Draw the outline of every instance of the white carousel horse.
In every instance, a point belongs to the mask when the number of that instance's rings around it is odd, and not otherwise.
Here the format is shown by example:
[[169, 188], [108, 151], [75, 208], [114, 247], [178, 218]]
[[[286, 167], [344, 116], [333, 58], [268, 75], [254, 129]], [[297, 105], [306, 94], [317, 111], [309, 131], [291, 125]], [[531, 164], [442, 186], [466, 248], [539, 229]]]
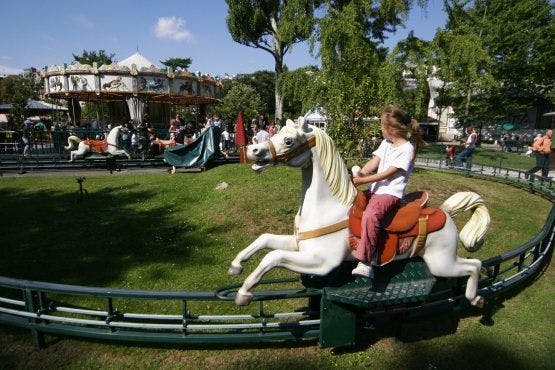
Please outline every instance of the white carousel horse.
[[[260, 263], [246, 279], [236, 294], [235, 303], [239, 305], [248, 305], [252, 299], [251, 291], [265, 273], [276, 267], [282, 267], [298, 273], [324, 275], [340, 265], [345, 260], [353, 260], [348, 240], [349, 233], [345, 222], [357, 191], [351, 180], [345, 164], [330, 137], [320, 129], [308, 124], [300, 116], [298, 126], [289, 120], [279, 133], [266, 142], [247, 146], [247, 157], [254, 162], [252, 169], [259, 172], [270, 166], [281, 164], [302, 169], [302, 202], [295, 218], [295, 235], [262, 234], [253, 243], [237, 254], [228, 271], [230, 275], [236, 276], [242, 272], [242, 262], [248, 260], [256, 251], [266, 248], [273, 250], [264, 256]], [[451, 217], [464, 210], [472, 210], [472, 216], [459, 235], [463, 244], [469, 251], [478, 249], [482, 245], [484, 235], [489, 225], [489, 214], [480, 196], [471, 192], [459, 192], [447, 199], [440, 208], [447, 215], [443, 228], [428, 234], [423, 248], [418, 252], [433, 275], [443, 277], [469, 276], [465, 295], [472, 305], [483, 307], [484, 301], [477, 293], [481, 261], [477, 259], [465, 259], [457, 256], [458, 235], [456, 226]], [[306, 238], [299, 235], [313, 235]]]
[[[131, 159], [131, 155], [126, 150], [117, 148], [117, 140], [121, 132], [122, 125], [112, 128], [105, 140], [81, 140], [79, 137], [72, 135], [68, 137], [68, 145], [64, 147], [67, 150], [71, 150], [69, 163], [74, 161], [76, 156], [83, 156], [90, 152], [94, 152], [102, 154], [108, 153], [115, 156], [120, 155], [124, 155]], [[77, 150], [72, 150], [76, 146], [77, 144]]]

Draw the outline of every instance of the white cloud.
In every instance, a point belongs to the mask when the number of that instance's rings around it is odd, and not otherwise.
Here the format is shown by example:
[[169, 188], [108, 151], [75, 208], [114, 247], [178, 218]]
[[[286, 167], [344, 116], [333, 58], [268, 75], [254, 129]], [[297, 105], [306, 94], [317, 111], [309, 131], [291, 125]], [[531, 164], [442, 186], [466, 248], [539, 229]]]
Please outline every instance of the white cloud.
[[15, 75], [23, 73], [23, 70], [21, 69], [0, 65], [0, 76], [13, 75]]
[[191, 32], [185, 29], [184, 30], [185, 21], [184, 19], [175, 17], [160, 17], [155, 25], [154, 30], [156, 37], [162, 39], [168, 39], [178, 41], [191, 40], [192, 36]]
[[69, 18], [72, 23], [83, 28], [92, 28], [94, 27], [94, 23], [85, 16], [81, 14], [73, 14], [69, 16]]

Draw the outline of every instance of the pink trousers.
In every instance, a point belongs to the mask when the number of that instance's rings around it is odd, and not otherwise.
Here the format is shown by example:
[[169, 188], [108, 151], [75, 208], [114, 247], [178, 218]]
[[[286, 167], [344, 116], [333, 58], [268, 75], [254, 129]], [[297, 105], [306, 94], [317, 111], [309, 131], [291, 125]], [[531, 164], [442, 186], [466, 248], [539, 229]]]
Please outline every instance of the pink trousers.
[[358, 246], [355, 252], [353, 253], [354, 257], [363, 262], [372, 262], [375, 255], [377, 246], [379, 229], [385, 222], [387, 217], [393, 209], [397, 207], [401, 199], [388, 194], [372, 194], [362, 217], [361, 224], [361, 238]]

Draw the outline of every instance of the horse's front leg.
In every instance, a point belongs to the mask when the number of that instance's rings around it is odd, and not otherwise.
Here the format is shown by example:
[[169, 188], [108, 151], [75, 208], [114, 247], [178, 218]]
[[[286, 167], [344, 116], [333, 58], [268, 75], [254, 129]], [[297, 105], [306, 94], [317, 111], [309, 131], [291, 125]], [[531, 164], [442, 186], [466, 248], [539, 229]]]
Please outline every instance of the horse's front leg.
[[231, 263], [228, 273], [233, 276], [238, 276], [242, 271], [242, 262], [247, 260], [255, 253], [259, 250], [266, 248], [277, 250], [281, 250], [294, 251], [298, 250], [297, 242], [293, 235], [279, 235], [264, 233], [248, 246], [240, 252], [237, 255]]
[[304, 251], [275, 250], [270, 252], [265, 256], [257, 267], [245, 280], [243, 284], [236, 294], [235, 301], [236, 305], [241, 306], [250, 304], [252, 297], [251, 289], [257, 284], [265, 273], [275, 267], [282, 267], [298, 273], [321, 275], [329, 273], [341, 261], [335, 261], [329, 258], [323, 258], [317, 254]]
[[125, 150], [114, 150], [109, 153], [112, 154], [114, 156], [124, 155], [127, 156], [128, 159], [131, 159], [131, 155]]

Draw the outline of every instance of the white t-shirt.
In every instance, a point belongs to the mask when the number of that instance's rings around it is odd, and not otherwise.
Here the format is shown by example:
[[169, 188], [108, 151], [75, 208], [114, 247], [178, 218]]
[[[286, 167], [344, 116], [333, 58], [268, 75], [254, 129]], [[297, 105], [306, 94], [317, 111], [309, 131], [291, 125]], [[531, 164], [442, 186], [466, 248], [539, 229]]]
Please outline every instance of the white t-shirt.
[[226, 141], [230, 140], [230, 135], [228, 131], [223, 131], [221, 136], [224, 141]]
[[383, 140], [377, 150], [373, 154], [379, 157], [380, 161], [377, 172], [380, 173], [393, 166], [402, 170], [391, 177], [370, 185], [371, 192], [378, 194], [388, 194], [398, 198], [402, 198], [408, 181], [408, 177], [413, 169], [412, 159], [414, 154], [414, 147], [409, 141], [397, 147], [393, 147], [392, 143], [386, 140]]
[[465, 146], [467, 148], [473, 148], [475, 147], [475, 143], [477, 134], [474, 132], [472, 132], [472, 133], [468, 135]]

